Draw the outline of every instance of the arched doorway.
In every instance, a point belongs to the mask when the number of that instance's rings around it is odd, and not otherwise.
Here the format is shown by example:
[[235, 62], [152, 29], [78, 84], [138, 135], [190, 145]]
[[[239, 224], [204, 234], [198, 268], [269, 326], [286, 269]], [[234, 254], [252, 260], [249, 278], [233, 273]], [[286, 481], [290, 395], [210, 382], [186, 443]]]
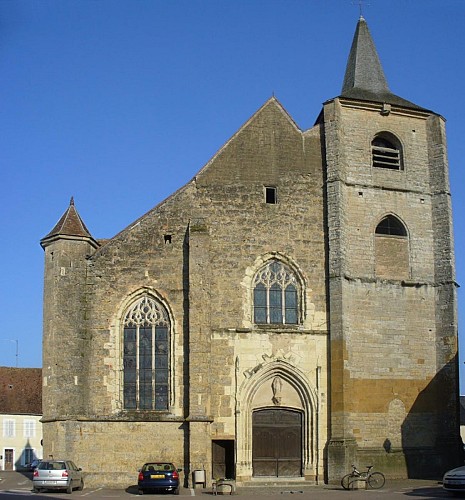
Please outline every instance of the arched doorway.
[[302, 413], [298, 411], [288, 410], [280, 409], [266, 409], [254, 411], [252, 417], [253, 434], [252, 453], [253, 477], [265, 476], [272, 477], [297, 477], [302, 476]]

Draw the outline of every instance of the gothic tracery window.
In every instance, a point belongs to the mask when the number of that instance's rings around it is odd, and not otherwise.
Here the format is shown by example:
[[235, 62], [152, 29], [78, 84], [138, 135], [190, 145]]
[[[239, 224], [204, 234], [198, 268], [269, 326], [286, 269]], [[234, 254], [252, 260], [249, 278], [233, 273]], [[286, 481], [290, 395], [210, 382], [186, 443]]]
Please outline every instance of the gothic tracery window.
[[253, 287], [254, 322], [257, 324], [297, 324], [299, 321], [299, 315], [298, 282], [294, 274], [289, 268], [279, 261], [272, 260], [258, 272], [254, 278]]
[[124, 319], [123, 346], [123, 362], [124, 408], [138, 410], [168, 410], [169, 400], [169, 370], [170, 348], [170, 323], [167, 311], [162, 305], [150, 297], [144, 296], [130, 307]]

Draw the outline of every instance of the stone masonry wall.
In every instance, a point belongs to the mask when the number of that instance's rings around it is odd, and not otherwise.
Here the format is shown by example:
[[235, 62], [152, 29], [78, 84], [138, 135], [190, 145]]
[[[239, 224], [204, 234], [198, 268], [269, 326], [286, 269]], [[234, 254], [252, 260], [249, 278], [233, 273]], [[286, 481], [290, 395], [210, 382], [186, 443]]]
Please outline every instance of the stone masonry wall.
[[[437, 177], [448, 168], [437, 159], [433, 170], [431, 159], [431, 118], [425, 113], [393, 109], [390, 114], [382, 114], [376, 105], [336, 100], [325, 108], [325, 124], [328, 170], [328, 208], [330, 255], [330, 285], [332, 373], [332, 433], [336, 441], [347, 440], [348, 446], [356, 446], [360, 453], [365, 449], [375, 453], [383, 463], [387, 473], [396, 476], [413, 474], [416, 459], [411, 456], [403, 461], [385, 454], [395, 449], [417, 449], [419, 454], [435, 446], [443, 432], [440, 423], [443, 418], [443, 410], [437, 399], [437, 390], [451, 394], [449, 381], [454, 380], [453, 365], [448, 365], [449, 376], [440, 375], [451, 357], [438, 363], [437, 340], [444, 335], [443, 324], [456, 324], [453, 314], [448, 314], [442, 325], [436, 321], [437, 312], [448, 307], [437, 295], [436, 264], [439, 260], [435, 245], [442, 239], [450, 262], [450, 234], [437, 234], [437, 216], [450, 219], [450, 211], [444, 203], [441, 212], [432, 191], [432, 173]], [[394, 264], [400, 245], [384, 245], [383, 252], [392, 251], [392, 255], [383, 255], [383, 262], [377, 262], [374, 231], [381, 219], [389, 213], [398, 217], [406, 227], [408, 238], [408, 273], [401, 262], [389, 272], [385, 263]], [[383, 169], [371, 167], [371, 141], [376, 134], [384, 131], [394, 134], [403, 146], [404, 170]], [[432, 466], [438, 473], [440, 461], [431, 460]], [[440, 452], [443, 465], [448, 459], [445, 452]], [[403, 411], [391, 411], [395, 404]], [[335, 466], [334, 477], [341, 472]], [[390, 421], [390, 430], [386, 428], [385, 421]], [[444, 146], [434, 150], [444, 152]]]
[[[323, 182], [320, 127], [302, 134], [276, 100], [270, 99], [218, 153], [191, 182], [104, 245], [88, 261], [85, 317], [90, 345], [85, 354], [87, 378], [81, 389], [87, 396], [79, 420], [67, 423], [67, 406], [61, 405], [57, 423], [48, 424], [50, 440], [54, 432], [53, 448], [77, 456], [83, 469], [109, 471], [106, 449], [116, 450], [111, 438], [116, 432], [132, 437], [123, 441], [127, 459], [118, 453], [110, 470], [132, 470], [150, 450], [142, 440], [144, 429], [160, 437], [166, 427], [166, 440], [174, 443], [158, 451], [159, 460], [177, 459], [185, 469], [205, 468], [211, 480], [211, 439], [236, 439], [244, 479], [251, 476], [251, 429], [236, 433], [238, 407], [244, 407], [251, 414], [255, 407], [250, 386], [244, 393], [240, 388], [246, 378], [258, 390], [261, 382], [250, 377], [250, 373], [266, 373], [265, 378], [277, 373], [290, 379], [290, 392], [302, 390], [298, 406], [306, 415], [305, 467], [315, 475], [323, 471], [323, 452], [326, 441], [327, 339]], [[171, 340], [170, 406], [168, 412], [126, 412], [122, 406], [122, 319], [128, 306], [143, 293], [148, 293], [164, 304], [169, 313], [172, 327]], [[269, 259], [278, 259], [290, 267], [301, 282], [301, 322], [277, 330], [252, 325], [252, 276]], [[277, 188], [278, 204], [265, 204], [264, 190], [268, 185]], [[99, 429], [94, 433], [89, 431], [87, 442], [80, 438], [81, 429]], [[102, 449], [96, 454], [88, 454], [95, 440]], [[293, 409], [297, 401], [293, 395], [285, 404]], [[58, 431], [62, 426], [68, 426], [67, 432]], [[81, 420], [95, 423], [80, 425]]]

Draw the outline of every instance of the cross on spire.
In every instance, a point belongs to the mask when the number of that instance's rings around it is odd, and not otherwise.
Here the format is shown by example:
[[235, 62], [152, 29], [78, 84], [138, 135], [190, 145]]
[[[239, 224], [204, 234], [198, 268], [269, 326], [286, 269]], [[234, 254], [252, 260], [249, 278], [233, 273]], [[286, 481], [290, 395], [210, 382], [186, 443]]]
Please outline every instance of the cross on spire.
[[363, 9], [365, 2], [367, 7], [368, 6], [371, 5], [366, 1], [368, 0], [355, 0], [351, 3], [354, 5], [358, 4], [360, 16], [362, 19], [363, 15]]

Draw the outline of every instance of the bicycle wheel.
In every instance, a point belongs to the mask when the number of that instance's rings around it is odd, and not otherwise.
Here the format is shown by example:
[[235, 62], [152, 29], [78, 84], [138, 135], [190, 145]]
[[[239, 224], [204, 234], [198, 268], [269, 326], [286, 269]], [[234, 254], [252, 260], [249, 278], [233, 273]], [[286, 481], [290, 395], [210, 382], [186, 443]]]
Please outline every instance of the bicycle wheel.
[[378, 472], [372, 472], [374, 473], [370, 474], [367, 480], [368, 484], [369, 487], [373, 489], [378, 489], [383, 487], [385, 483], [385, 477], [382, 473]]
[[352, 482], [354, 476], [350, 473], [346, 475], [341, 479], [341, 485], [345, 490], [349, 490], [351, 482]]

